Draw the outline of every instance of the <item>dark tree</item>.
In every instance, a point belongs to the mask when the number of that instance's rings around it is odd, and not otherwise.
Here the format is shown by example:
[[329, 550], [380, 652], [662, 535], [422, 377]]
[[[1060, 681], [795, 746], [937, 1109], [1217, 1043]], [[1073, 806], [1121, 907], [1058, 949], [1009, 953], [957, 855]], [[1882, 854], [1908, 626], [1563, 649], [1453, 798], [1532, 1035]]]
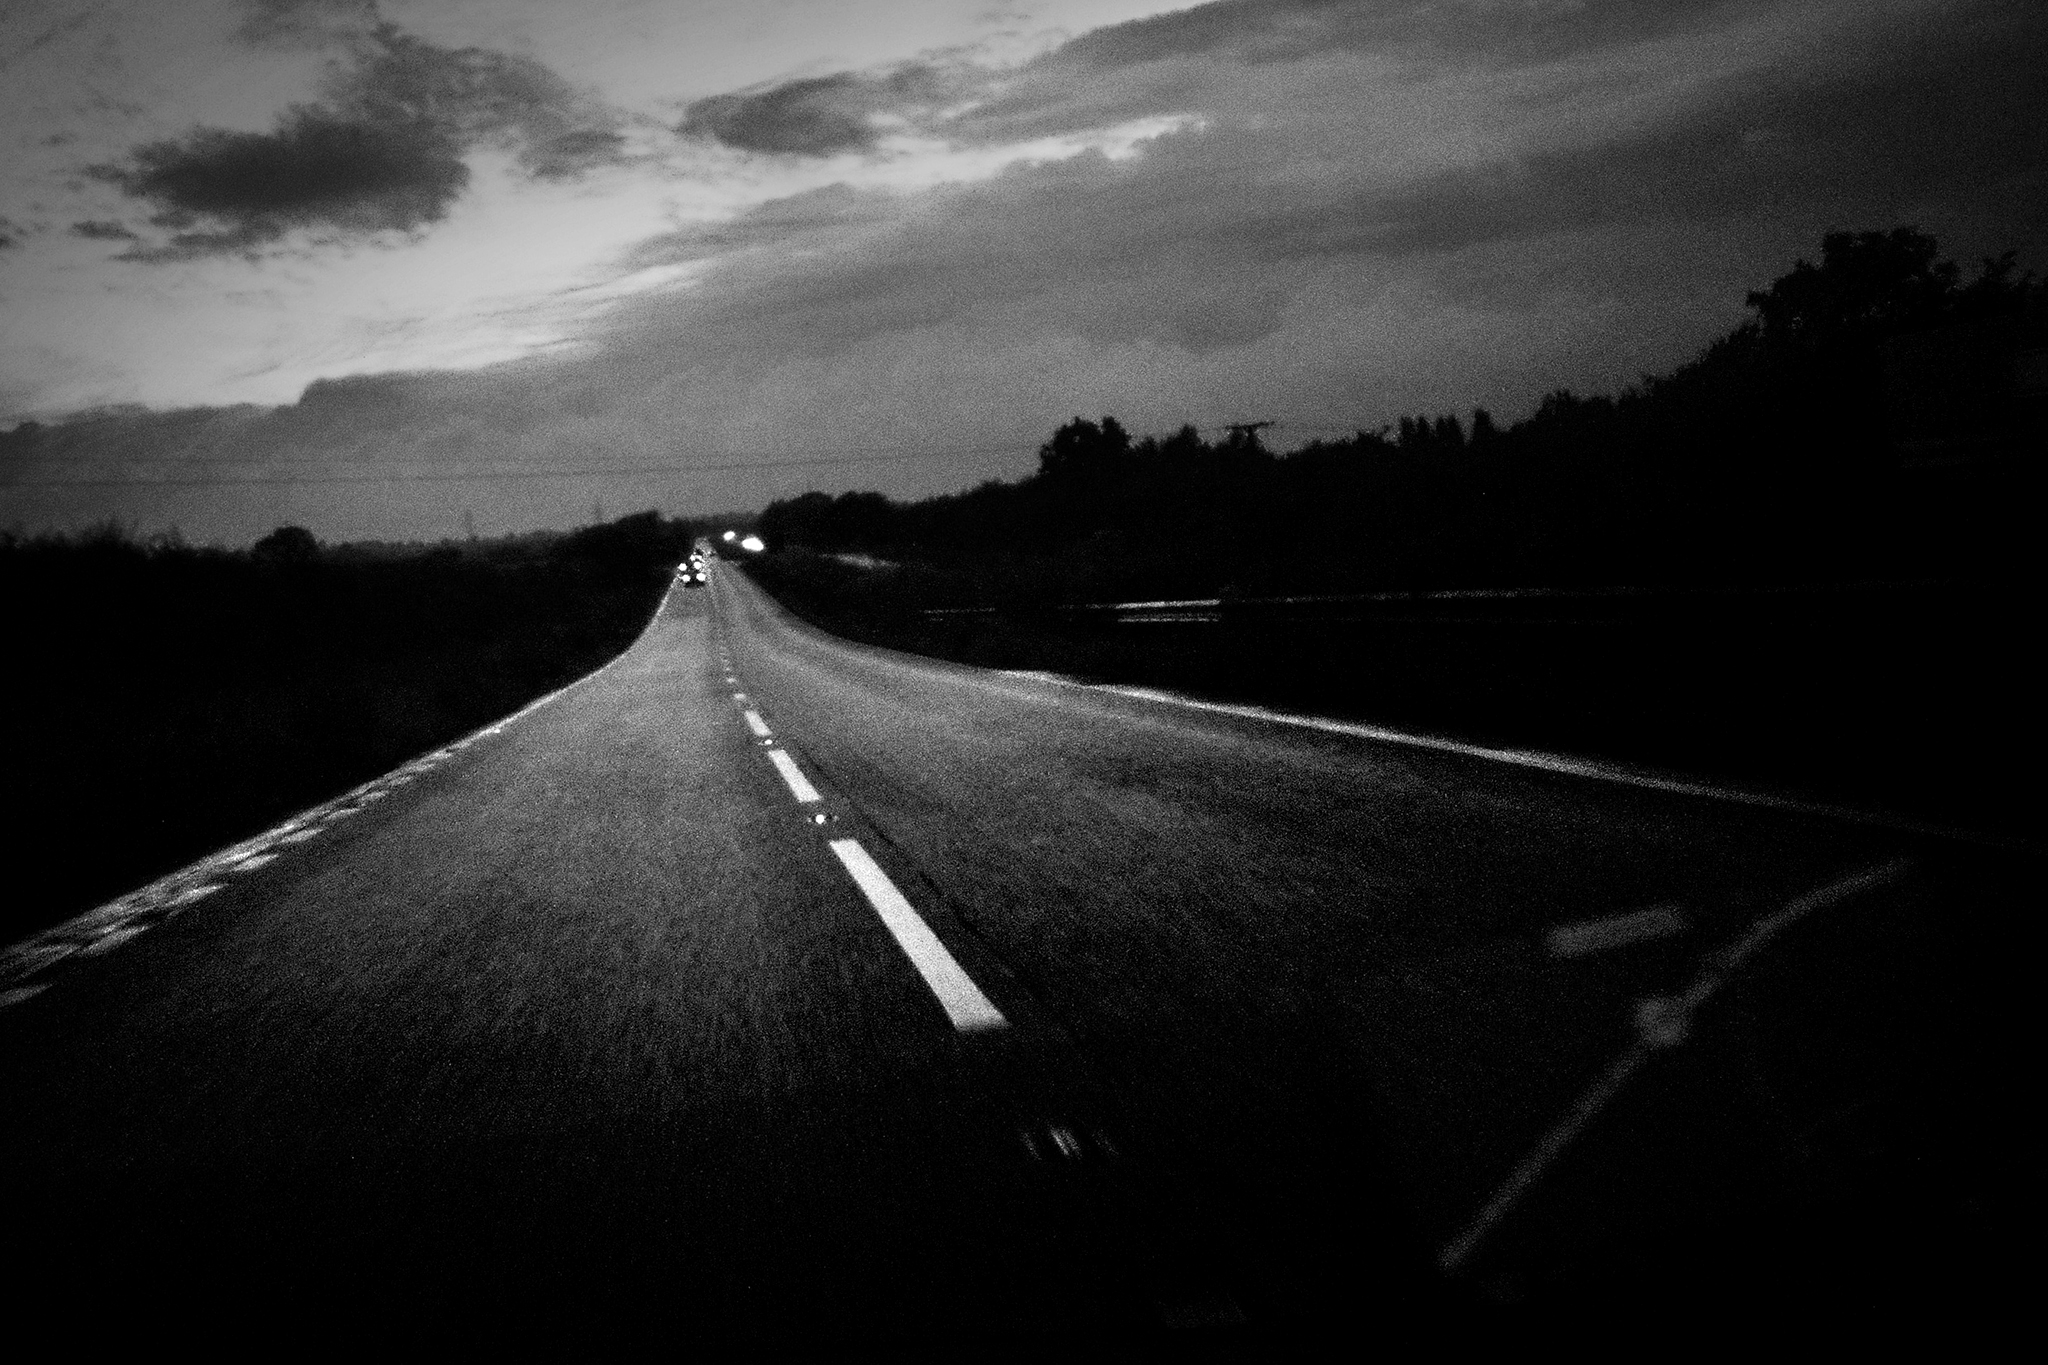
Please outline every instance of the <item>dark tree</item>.
[[1099, 426], [1077, 416], [1055, 432], [1051, 440], [1039, 449], [1040, 473], [1051, 479], [1060, 479], [1100, 472], [1121, 462], [1131, 448], [1127, 431], [1112, 417], [1105, 417]]
[[1933, 325], [1942, 320], [1953, 300], [1959, 273], [1954, 263], [1940, 260], [1936, 240], [1908, 226], [1885, 231], [1835, 232], [1824, 236], [1820, 265], [1802, 259], [1764, 291], [1750, 292], [1745, 302], [1758, 313], [1767, 339], [1783, 342], [1825, 343], [1855, 336], [1896, 332]]
[[251, 555], [264, 562], [279, 564], [305, 564], [319, 559], [320, 547], [317, 538], [307, 529], [295, 525], [279, 527], [252, 545]]

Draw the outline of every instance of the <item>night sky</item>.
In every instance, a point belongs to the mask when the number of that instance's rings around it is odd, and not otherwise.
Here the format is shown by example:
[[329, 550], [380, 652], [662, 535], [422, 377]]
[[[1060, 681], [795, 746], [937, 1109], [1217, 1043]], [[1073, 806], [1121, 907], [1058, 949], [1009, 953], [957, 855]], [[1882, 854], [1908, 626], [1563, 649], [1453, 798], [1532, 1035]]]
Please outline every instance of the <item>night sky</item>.
[[1137, 432], [1273, 418], [1279, 447], [1427, 410], [1523, 415], [1550, 388], [1608, 391], [1680, 361], [1744, 316], [1743, 300], [1836, 229], [1918, 225], [1965, 265], [2006, 248], [2048, 271], [2048, 142], [2039, 108], [2048, 69], [2048, 7], [2035, 0], [1230, 1], [1180, 9], [1130, 0], [936, 4], [926, 0], [8, 0], [0, 20], [0, 429], [40, 424], [3, 442], [0, 530], [74, 529], [104, 519], [236, 544], [293, 521], [326, 538], [425, 538], [568, 525], [653, 505], [684, 514], [747, 507], [814, 487], [928, 494], [1029, 471], [1036, 445], [1069, 416], [1113, 414]]

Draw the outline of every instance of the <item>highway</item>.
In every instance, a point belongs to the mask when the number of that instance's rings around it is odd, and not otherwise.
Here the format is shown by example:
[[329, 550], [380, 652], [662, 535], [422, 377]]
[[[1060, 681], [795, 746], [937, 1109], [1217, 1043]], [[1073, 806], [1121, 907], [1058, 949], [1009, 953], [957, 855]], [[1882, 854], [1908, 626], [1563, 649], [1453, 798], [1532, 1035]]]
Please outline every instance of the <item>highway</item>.
[[1943, 1303], [1998, 1294], [1990, 1235], [2003, 1225], [2000, 932], [2033, 903], [2034, 855], [1115, 691], [945, 664], [842, 643], [793, 620], [729, 565], [704, 588], [674, 587], [638, 642], [605, 670], [439, 754], [14, 951], [0, 976], [0, 1186], [13, 1246], [34, 1250], [13, 1314], [80, 1310], [104, 1327], [291, 1322], [325, 1333], [752, 1341], [932, 1335], [950, 1342], [1420, 1330], [1672, 1298], [1827, 1309], [1917, 1286]]

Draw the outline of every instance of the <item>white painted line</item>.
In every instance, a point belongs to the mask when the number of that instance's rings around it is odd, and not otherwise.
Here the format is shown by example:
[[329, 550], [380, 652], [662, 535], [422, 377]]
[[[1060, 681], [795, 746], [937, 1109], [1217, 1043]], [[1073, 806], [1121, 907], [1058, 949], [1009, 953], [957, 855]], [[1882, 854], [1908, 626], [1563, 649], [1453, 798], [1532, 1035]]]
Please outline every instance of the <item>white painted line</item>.
[[1576, 957], [1634, 943], [1679, 934], [1687, 928], [1687, 921], [1679, 907], [1666, 905], [1614, 916], [1554, 927], [1547, 935], [1547, 945], [1553, 956]]
[[79, 950], [82, 955], [94, 955], [108, 951], [142, 934], [147, 926], [136, 925], [132, 924], [109, 933]]
[[766, 723], [756, 711], [749, 709], [743, 713], [747, 725], [755, 736], [765, 738], [770, 736], [772, 732]]
[[21, 1003], [38, 995], [48, 988], [49, 983], [39, 983], [37, 984], [4, 990], [0, 990], [0, 1009]]
[[275, 861], [279, 855], [271, 852], [251, 855], [237, 860], [222, 870], [233, 872], [241, 872], [257, 870]]
[[1778, 796], [1542, 751], [1495, 747], [1330, 718], [1278, 711], [1259, 706], [1207, 701], [1156, 688], [1087, 683], [1060, 675], [1016, 670], [1001, 675], [1091, 692], [1112, 694], [1150, 702], [1433, 751], [1452, 753], [1499, 763], [1616, 784], [1996, 847], [2035, 849], [2038, 845], [2019, 838], [1940, 825], [1884, 813]]
[[164, 903], [167, 908], [181, 908], [220, 891], [222, 886], [216, 884], [203, 884], [186, 888], [170, 896]]
[[79, 945], [71, 942], [43, 942], [31, 941], [13, 952], [9, 964], [15, 969], [13, 974], [17, 977], [26, 977], [68, 958], [78, 950]]
[[800, 770], [787, 752], [779, 749], [772, 749], [768, 755], [799, 803], [813, 803], [821, 801], [821, 795]]
[[984, 995], [879, 866], [856, 839], [830, 840], [830, 847], [941, 1004], [956, 1030], [966, 1032], [1006, 1027], [1008, 1021]]

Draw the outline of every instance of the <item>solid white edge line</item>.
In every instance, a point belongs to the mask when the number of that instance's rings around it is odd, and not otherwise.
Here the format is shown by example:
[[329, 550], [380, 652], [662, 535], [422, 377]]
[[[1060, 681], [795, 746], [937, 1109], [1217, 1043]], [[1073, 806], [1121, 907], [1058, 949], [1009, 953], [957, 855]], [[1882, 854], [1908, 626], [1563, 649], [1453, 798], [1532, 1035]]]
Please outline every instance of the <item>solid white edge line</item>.
[[1494, 747], [1367, 724], [1274, 710], [1256, 705], [1208, 701], [1150, 687], [1089, 683], [1056, 674], [1009, 669], [997, 675], [1093, 692], [1403, 746], [1443, 752], [1564, 775], [1622, 785], [1992, 847], [2034, 850], [2040, 846], [2022, 839], [1819, 802], [1812, 802], [1677, 777], [1630, 770], [1597, 761], [1534, 750]]
[[[404, 771], [421, 760], [417, 759], [292, 816], [263, 832], [200, 859], [161, 878], [0, 949], [0, 984], [22, 979], [75, 954], [138, 916], [165, 909], [180, 909], [221, 888], [217, 885], [200, 885], [210, 877], [239, 870], [291, 832], [312, 821], [353, 814], [355, 810], [382, 797]], [[498, 734], [506, 727], [603, 675], [626, 657], [664, 613], [675, 590], [672, 582], [640, 633], [623, 651], [587, 674], [433, 752], [443, 754], [466, 746], [483, 736]], [[25, 999], [41, 990], [41, 986], [16, 997]]]
[[749, 709], [743, 712], [744, 718], [748, 727], [755, 736], [765, 738], [770, 736], [772, 732], [767, 724], [756, 711]]
[[967, 1032], [1007, 1027], [1007, 1020], [985, 996], [862, 845], [855, 839], [830, 840], [828, 844], [944, 1009], [957, 1032]]
[[780, 749], [771, 749], [768, 756], [799, 803], [815, 803], [822, 800], [821, 794], [808, 780], [787, 752]]

